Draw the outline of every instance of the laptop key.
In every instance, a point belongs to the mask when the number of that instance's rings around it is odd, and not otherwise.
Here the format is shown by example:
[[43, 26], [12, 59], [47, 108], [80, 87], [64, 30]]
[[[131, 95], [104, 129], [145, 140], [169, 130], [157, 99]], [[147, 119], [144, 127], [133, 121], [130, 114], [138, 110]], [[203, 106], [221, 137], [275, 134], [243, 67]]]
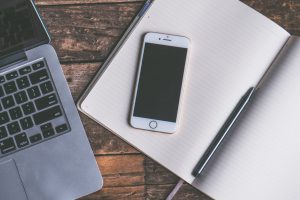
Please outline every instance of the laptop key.
[[4, 91], [2, 86], [0, 86], [0, 97], [3, 97], [4, 95]]
[[10, 94], [17, 91], [17, 89], [16, 85], [14, 81], [9, 82], [4, 84], [4, 89], [6, 93], [6, 94]]
[[38, 71], [29, 75], [30, 80], [33, 85], [44, 81], [48, 79], [49, 79], [49, 77], [46, 69], [45, 69]]
[[26, 133], [23, 133], [19, 134], [15, 136], [15, 140], [17, 145], [17, 147], [21, 148], [27, 146], [29, 143], [28, 139], [26, 135]]
[[2, 154], [5, 154], [10, 152], [16, 150], [16, 148], [13, 138], [10, 138], [0, 141], [0, 149]]
[[40, 88], [43, 94], [45, 94], [49, 93], [53, 91], [53, 87], [51, 82], [49, 81], [41, 84], [40, 83]]
[[6, 109], [10, 108], [14, 106], [15, 106], [15, 104], [14, 100], [12, 96], [8, 96], [6, 97], [1, 100], [2, 102], [3, 107]]
[[21, 119], [20, 122], [22, 129], [25, 130], [30, 128], [33, 127], [33, 122], [31, 118], [32, 117], [28, 117]]
[[33, 135], [29, 137], [29, 139], [31, 143], [35, 143], [41, 140], [42, 140], [42, 135], [38, 133], [38, 134]]
[[37, 70], [44, 67], [45, 65], [43, 61], [41, 61], [32, 65], [33, 70]]
[[21, 131], [20, 127], [18, 122], [16, 121], [17, 122], [13, 122], [7, 125], [7, 128], [10, 135], [16, 134], [17, 133]]
[[67, 124], [63, 124], [58, 126], [55, 128], [55, 129], [57, 133], [61, 133], [67, 130], [68, 130], [68, 128]]
[[18, 77], [18, 75], [17, 71], [12, 71], [14, 72], [11, 72], [7, 74], [6, 73], [6, 78], [7, 80], [11, 80]]
[[34, 121], [36, 125], [39, 125], [45, 122], [47, 122], [58, 117], [62, 116], [62, 114], [63, 114], [61, 109], [60, 106], [56, 106], [51, 108], [35, 114], [33, 116]]
[[21, 92], [16, 93], [14, 96], [17, 103], [18, 104], [24, 103], [28, 101], [28, 99], [27, 95], [25, 91], [21, 91]]
[[4, 76], [0, 76], [0, 83], [4, 83], [5, 81], [5, 77]]
[[45, 139], [46, 138], [53, 136], [55, 133], [51, 123], [46, 123], [48, 124], [45, 124], [40, 127], [43, 135]]
[[43, 131], [42, 132], [44, 138], [47, 138], [52, 136], [55, 135], [55, 132], [53, 128]]
[[24, 75], [30, 73], [32, 71], [30, 66], [28, 66], [21, 68], [19, 71], [20, 75]]
[[0, 127], [0, 139], [2, 139], [8, 136], [8, 134], [6, 130], [5, 126], [1, 126], [3, 127]]
[[16, 80], [18, 88], [21, 89], [23, 89], [29, 87], [30, 85], [29, 79], [25, 76], [25, 77], [20, 78]]
[[42, 131], [48, 130], [52, 128], [52, 124], [50, 123], [46, 123], [48, 124], [45, 124], [41, 126], [40, 127]]
[[27, 90], [28, 95], [30, 99], [33, 99], [37, 97], [41, 96], [41, 94], [39, 90], [38, 86], [33, 86], [35, 87], [32, 87], [28, 89]]
[[0, 114], [0, 125], [1, 125], [5, 124], [9, 122], [9, 117], [7, 112], [6, 111], [1, 113]]
[[12, 120], [15, 120], [22, 117], [23, 115], [21, 110], [20, 107], [15, 107], [17, 108], [10, 109], [9, 112], [10, 116]]
[[26, 103], [22, 105], [22, 109], [25, 115], [28, 115], [35, 112], [35, 108], [33, 103], [31, 102], [27, 103]]
[[55, 94], [50, 94], [50, 95], [40, 98], [36, 100], [35, 99], [35, 104], [38, 110], [41, 110], [56, 104], [58, 103], [58, 101]]

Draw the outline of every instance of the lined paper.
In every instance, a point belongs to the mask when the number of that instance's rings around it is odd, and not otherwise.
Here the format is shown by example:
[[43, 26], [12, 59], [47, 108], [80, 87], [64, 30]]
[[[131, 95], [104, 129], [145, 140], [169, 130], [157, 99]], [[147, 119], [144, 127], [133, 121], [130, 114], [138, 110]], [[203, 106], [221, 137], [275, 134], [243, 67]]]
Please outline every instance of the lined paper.
[[300, 38], [293, 37], [274, 65], [274, 69], [261, 88], [254, 101], [240, 121], [239, 125], [235, 129], [231, 137], [204, 176], [195, 181], [194, 185], [204, 191], [215, 199], [224, 200], [240, 199], [247, 200], [264, 200], [268, 199], [275, 200], [291, 200], [300, 199], [300, 144], [300, 66]]
[[[221, 0], [191, 0], [187, 1], [177, 0], [156, 0], [153, 4], [122, 48], [115, 57], [105, 72], [97, 82], [81, 104], [81, 110], [111, 131], [173, 172], [189, 183], [193, 182], [194, 178], [191, 174], [194, 167], [236, 104], [249, 87], [256, 85], [290, 36], [286, 31], [260, 14], [238, 1], [232, 0], [225, 1]], [[187, 79], [184, 85], [182, 110], [180, 114], [180, 127], [177, 133], [171, 135], [134, 129], [130, 126], [128, 122], [133, 91], [138, 64], [138, 58], [143, 36], [148, 32], [158, 32], [185, 36], [191, 39], [191, 52], [188, 67]]]

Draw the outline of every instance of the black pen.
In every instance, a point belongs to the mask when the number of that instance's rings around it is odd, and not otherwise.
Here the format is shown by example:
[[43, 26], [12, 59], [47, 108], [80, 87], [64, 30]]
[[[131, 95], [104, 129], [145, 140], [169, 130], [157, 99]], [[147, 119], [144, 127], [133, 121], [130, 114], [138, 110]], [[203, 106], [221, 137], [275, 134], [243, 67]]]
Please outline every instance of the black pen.
[[251, 87], [242, 97], [228, 118], [218, 133], [205, 152], [200, 160], [197, 164], [192, 173], [192, 175], [196, 177], [200, 175], [209, 161], [215, 153], [216, 151], [220, 146], [229, 132], [233, 125], [236, 121], [246, 106], [252, 98], [253, 97], [255, 92], [255, 88]]

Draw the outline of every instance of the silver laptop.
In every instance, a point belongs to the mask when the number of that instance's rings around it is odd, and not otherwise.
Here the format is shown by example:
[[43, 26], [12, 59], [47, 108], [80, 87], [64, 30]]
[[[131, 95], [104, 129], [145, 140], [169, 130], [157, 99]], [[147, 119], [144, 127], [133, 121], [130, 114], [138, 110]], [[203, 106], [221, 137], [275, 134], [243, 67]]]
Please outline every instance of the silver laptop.
[[58, 58], [53, 48], [50, 44], [50, 37], [33, 3], [29, 0], [2, 0], [0, 6], [0, 200], [68, 200], [75, 199], [96, 191], [102, 187], [102, 179], [91, 148], [63, 74]]

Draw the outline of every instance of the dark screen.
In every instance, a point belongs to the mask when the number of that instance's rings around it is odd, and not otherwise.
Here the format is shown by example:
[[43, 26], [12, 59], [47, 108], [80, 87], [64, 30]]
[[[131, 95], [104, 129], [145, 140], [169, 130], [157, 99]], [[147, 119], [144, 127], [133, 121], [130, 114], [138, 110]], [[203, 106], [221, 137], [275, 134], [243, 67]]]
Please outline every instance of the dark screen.
[[137, 94], [134, 111], [134, 116], [145, 118], [161, 120], [163, 121], [176, 122], [181, 89], [185, 63], [187, 54], [187, 49], [185, 48], [173, 47], [161, 45], [146, 43], [145, 45], [143, 58]]
[[32, 46], [43, 42], [47, 42], [48, 38], [47, 34], [42, 25], [30, 1], [31, 0], [1, 0], [0, 9], [0, 58], [7, 55], [19, 50], [26, 49]]

